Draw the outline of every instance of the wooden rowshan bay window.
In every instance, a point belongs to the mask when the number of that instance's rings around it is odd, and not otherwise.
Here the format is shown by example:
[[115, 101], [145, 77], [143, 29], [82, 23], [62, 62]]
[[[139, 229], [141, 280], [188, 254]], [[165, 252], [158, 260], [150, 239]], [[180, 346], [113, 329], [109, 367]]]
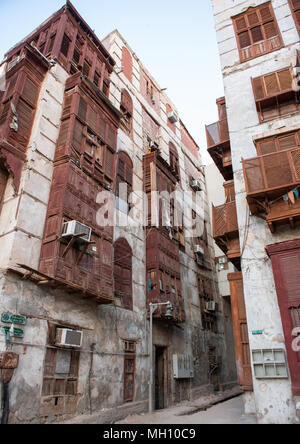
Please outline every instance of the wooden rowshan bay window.
[[294, 113], [299, 111], [299, 92], [294, 90], [293, 85], [293, 80], [294, 78], [292, 66], [252, 79], [252, 85], [260, 123], [271, 120], [278, 117], [289, 114]]
[[256, 142], [257, 154], [260, 156], [282, 151], [296, 148], [300, 148], [300, 130], [299, 130], [263, 139]]
[[292, 13], [295, 23], [297, 29], [300, 36], [300, 0], [289, 0], [289, 2]]
[[251, 7], [244, 13], [233, 18], [234, 27], [236, 35], [240, 56], [241, 62], [251, 59], [276, 50], [280, 49], [283, 45], [282, 39], [280, 33], [274, 13], [271, 2], [269, 2], [255, 8]]

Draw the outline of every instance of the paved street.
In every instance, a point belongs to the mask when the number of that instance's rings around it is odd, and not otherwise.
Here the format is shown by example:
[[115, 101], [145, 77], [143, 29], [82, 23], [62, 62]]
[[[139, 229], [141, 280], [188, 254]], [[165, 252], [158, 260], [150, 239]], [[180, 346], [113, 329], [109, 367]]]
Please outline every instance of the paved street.
[[196, 407], [193, 409], [188, 409], [182, 406], [178, 406], [170, 409], [164, 410], [150, 414], [130, 416], [117, 424], [256, 424], [256, 419], [251, 415], [244, 415], [243, 401], [241, 396], [240, 396], [214, 406], [205, 411], [196, 411]]

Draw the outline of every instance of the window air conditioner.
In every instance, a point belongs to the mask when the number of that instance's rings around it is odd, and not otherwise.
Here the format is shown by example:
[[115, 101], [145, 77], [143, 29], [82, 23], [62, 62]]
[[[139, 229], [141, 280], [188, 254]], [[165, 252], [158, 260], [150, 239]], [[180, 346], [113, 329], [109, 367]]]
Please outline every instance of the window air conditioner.
[[209, 311], [213, 312], [216, 311], [216, 302], [214, 301], [210, 301], [206, 303], [206, 310]]
[[195, 253], [201, 255], [205, 256], [204, 255], [204, 248], [199, 245], [195, 245], [194, 250]]
[[196, 191], [201, 191], [202, 189], [201, 185], [201, 181], [200, 180], [196, 180], [192, 179], [191, 180], [190, 184], [192, 188]]
[[77, 221], [68, 221], [70, 222], [65, 222], [63, 225], [62, 234], [62, 238], [72, 237], [73, 236], [79, 234], [83, 234], [78, 239], [85, 242], [90, 242], [91, 240], [92, 229], [87, 226], [82, 224]]
[[56, 331], [56, 340], [55, 342], [56, 346], [61, 347], [68, 347], [81, 348], [82, 345], [83, 333], [82, 331], [78, 331], [69, 329], [57, 328]]
[[176, 113], [174, 112], [170, 112], [168, 115], [168, 119], [169, 119], [171, 123], [175, 123], [178, 122], [178, 117]]
[[149, 145], [150, 149], [153, 151], [154, 151], [158, 150], [159, 146], [159, 144], [157, 142], [151, 141]]

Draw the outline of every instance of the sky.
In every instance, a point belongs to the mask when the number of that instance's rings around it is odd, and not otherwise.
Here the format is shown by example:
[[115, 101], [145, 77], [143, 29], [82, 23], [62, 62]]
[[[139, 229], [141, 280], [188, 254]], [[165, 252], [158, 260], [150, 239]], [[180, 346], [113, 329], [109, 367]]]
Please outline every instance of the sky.
[[[73, 0], [73, 4], [83, 18], [101, 40], [113, 30], [117, 28], [144, 65], [162, 88], [168, 88], [166, 92], [177, 108], [181, 119], [200, 148], [204, 164], [209, 165], [212, 161], [206, 150], [205, 124], [209, 124], [218, 120], [216, 99], [224, 95], [211, 1], [211, 0], [140, 0]], [[63, 6], [65, 0], [0, 0], [0, 15], [1, 19], [0, 36], [0, 61], [9, 49], [40, 25], [47, 18]]]

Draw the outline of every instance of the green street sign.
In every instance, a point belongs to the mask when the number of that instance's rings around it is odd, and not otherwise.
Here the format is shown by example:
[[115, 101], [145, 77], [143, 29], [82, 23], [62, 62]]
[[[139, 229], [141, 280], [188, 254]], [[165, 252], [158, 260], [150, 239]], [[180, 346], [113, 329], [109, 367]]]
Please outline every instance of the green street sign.
[[2, 322], [7, 323], [19, 325], [26, 325], [27, 319], [25, 316], [21, 316], [8, 313], [2, 313], [1, 320]]
[[24, 338], [24, 330], [19, 328], [14, 328], [13, 331], [13, 336], [17, 338]]
[[[13, 331], [12, 336], [18, 338], [24, 338], [24, 329], [18, 328], [13, 328]], [[6, 326], [0, 326], [0, 334], [1, 334], [5, 336], [10, 332], [10, 327]]]

